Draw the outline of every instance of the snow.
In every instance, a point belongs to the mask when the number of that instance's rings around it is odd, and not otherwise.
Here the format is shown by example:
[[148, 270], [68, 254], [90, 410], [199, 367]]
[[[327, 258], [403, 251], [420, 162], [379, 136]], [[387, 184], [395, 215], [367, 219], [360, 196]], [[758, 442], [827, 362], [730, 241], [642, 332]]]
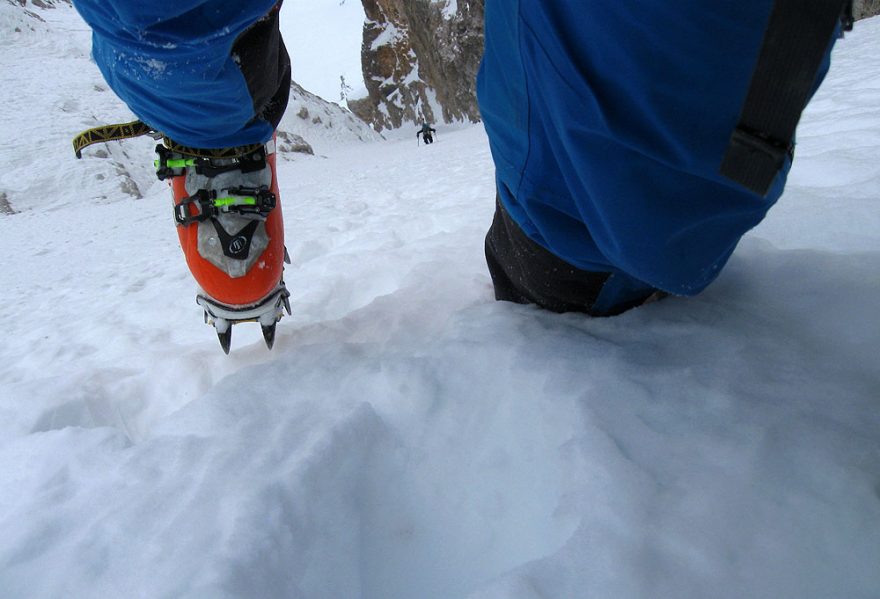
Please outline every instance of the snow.
[[[5, 599], [74, 597], [383, 599], [700, 598], [866, 599], [880, 597], [880, 317], [880, 228], [876, 203], [880, 188], [880, 63], [866, 59], [878, 53], [880, 18], [864, 21], [837, 47], [832, 74], [805, 116], [790, 188], [766, 221], [746, 238], [717, 282], [697, 298], [660, 301], [612, 319], [588, 319], [493, 301], [481, 249], [494, 204], [491, 158], [481, 126], [440, 130], [434, 146], [418, 146], [412, 137], [365, 143], [351, 134], [322, 138], [320, 154], [283, 160], [279, 166], [294, 314], [280, 323], [274, 351], [266, 351], [257, 327], [236, 326], [231, 354], [225, 357], [194, 301], [195, 289], [177, 244], [166, 187], [147, 180], [152, 142], [138, 140], [91, 149], [77, 162], [69, 146], [70, 135], [91, 124], [128, 118], [87, 59], [88, 34], [71, 8], [44, 11], [46, 35], [4, 33], [0, 78], [10, 94], [0, 115], [1, 153], [0, 188], [15, 214], [0, 213], [0, 302], [0, 595]], [[120, 170], [135, 182], [142, 198], [121, 189]], [[0, 25], [13, 21], [12, 5], [0, 3]]]
[[[327, 102], [295, 84], [291, 88], [287, 110], [278, 127], [280, 132], [292, 133], [305, 137], [315, 152], [321, 153], [326, 149], [330, 151], [341, 143], [357, 140], [362, 141], [376, 141], [384, 138], [368, 125], [356, 117], [349, 111], [333, 103]], [[292, 158], [282, 154], [282, 158]]]
[[442, 13], [446, 19], [450, 19], [454, 18], [457, 14], [458, 10], [457, 4], [457, 0], [433, 0], [434, 4], [440, 3], [444, 4], [442, 9]]
[[379, 48], [386, 45], [393, 45], [403, 39], [404, 35], [394, 24], [389, 22], [390, 23], [385, 24], [381, 32], [373, 41], [369, 49], [374, 52]]

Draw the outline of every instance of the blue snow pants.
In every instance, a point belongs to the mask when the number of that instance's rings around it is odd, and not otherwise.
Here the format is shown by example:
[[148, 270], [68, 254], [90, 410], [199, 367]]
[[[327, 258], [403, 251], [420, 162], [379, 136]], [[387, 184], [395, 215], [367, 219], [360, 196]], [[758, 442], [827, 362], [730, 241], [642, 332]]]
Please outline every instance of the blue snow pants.
[[[497, 186], [501, 207], [530, 240], [579, 270], [611, 274], [597, 301], [597, 313], [613, 313], [613, 305], [659, 290], [684, 296], [699, 293], [718, 275], [744, 233], [759, 223], [782, 193], [790, 161], [785, 166], [766, 197], [758, 197], [718, 175], [719, 166], [743, 105], [773, 4], [772, 0], [707, 1], [703, 0], [485, 0], [486, 49], [478, 81], [478, 98], [496, 167]], [[817, 85], [828, 68], [827, 55]]]
[[223, 148], [264, 142], [270, 139], [287, 103], [290, 78], [289, 60], [277, 27], [277, 0], [74, 0], [75, 7], [93, 30], [93, 56], [105, 79], [113, 90], [141, 120], [180, 144], [198, 148]]

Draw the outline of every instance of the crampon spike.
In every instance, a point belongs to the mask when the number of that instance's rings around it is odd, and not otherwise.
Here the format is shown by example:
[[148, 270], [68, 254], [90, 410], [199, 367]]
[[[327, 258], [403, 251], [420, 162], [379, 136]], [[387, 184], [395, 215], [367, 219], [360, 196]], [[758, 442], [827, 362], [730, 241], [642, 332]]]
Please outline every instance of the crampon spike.
[[273, 323], [269, 325], [261, 325], [263, 337], [268, 349], [272, 350], [274, 343], [275, 339], [276, 327], [276, 323]]
[[231, 324], [224, 332], [217, 331], [218, 338], [222, 349], [223, 349], [224, 353], [228, 355], [230, 351], [231, 343], [232, 328]]

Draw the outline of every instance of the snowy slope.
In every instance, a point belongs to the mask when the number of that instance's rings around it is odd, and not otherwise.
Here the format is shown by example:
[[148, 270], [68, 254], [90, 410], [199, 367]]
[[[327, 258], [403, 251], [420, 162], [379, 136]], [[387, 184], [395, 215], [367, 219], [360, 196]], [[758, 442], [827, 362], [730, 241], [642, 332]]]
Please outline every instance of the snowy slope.
[[279, 125], [278, 131], [296, 134], [306, 139], [316, 152], [321, 152], [341, 143], [355, 141], [377, 141], [384, 138], [349, 111], [333, 103], [328, 102], [313, 94], [294, 82], [291, 89], [287, 109]]
[[[769, 219], [746, 238], [718, 282], [698, 298], [667, 300], [612, 319], [593, 320], [493, 302], [481, 242], [493, 208], [492, 166], [481, 127], [441, 133], [433, 147], [417, 146], [414, 139], [327, 144], [321, 157], [299, 157], [280, 166], [294, 314], [280, 323], [275, 351], [265, 351], [258, 329], [237, 327], [230, 356], [223, 355], [193, 300], [195, 290], [180, 254], [163, 185], [143, 183], [140, 200], [121, 189], [112, 156], [75, 161], [66, 138], [89, 120], [121, 118], [86, 56], [86, 37], [73, 12], [59, 7], [42, 26], [65, 36], [3, 32], [0, 78], [17, 89], [0, 114], [0, 136], [32, 143], [0, 146], [0, 187], [15, 214], [0, 214], [0, 302], [0, 598], [9, 599], [147, 597], [151, 599], [278, 599], [872, 598], [880, 597], [880, 317], [880, 228], [877, 199], [880, 194], [880, 63], [863, 59], [880, 52], [880, 18], [862, 22], [836, 52], [833, 72], [805, 118], [792, 185]], [[127, 144], [124, 151], [148, 164], [150, 148]]]

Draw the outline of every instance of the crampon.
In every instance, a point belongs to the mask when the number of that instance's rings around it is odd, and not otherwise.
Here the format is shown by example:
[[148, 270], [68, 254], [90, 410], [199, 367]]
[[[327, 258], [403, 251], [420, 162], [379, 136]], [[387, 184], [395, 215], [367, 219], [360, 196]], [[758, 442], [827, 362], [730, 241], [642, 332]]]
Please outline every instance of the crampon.
[[199, 294], [195, 300], [204, 310], [205, 323], [213, 325], [217, 333], [221, 346], [225, 353], [229, 354], [231, 343], [232, 325], [247, 322], [255, 322], [260, 324], [266, 346], [270, 349], [274, 346], [276, 324], [282, 318], [285, 311], [290, 315], [289, 293], [281, 282], [277, 290], [269, 295], [261, 303], [248, 307], [233, 307], [220, 304], [207, 295]]

